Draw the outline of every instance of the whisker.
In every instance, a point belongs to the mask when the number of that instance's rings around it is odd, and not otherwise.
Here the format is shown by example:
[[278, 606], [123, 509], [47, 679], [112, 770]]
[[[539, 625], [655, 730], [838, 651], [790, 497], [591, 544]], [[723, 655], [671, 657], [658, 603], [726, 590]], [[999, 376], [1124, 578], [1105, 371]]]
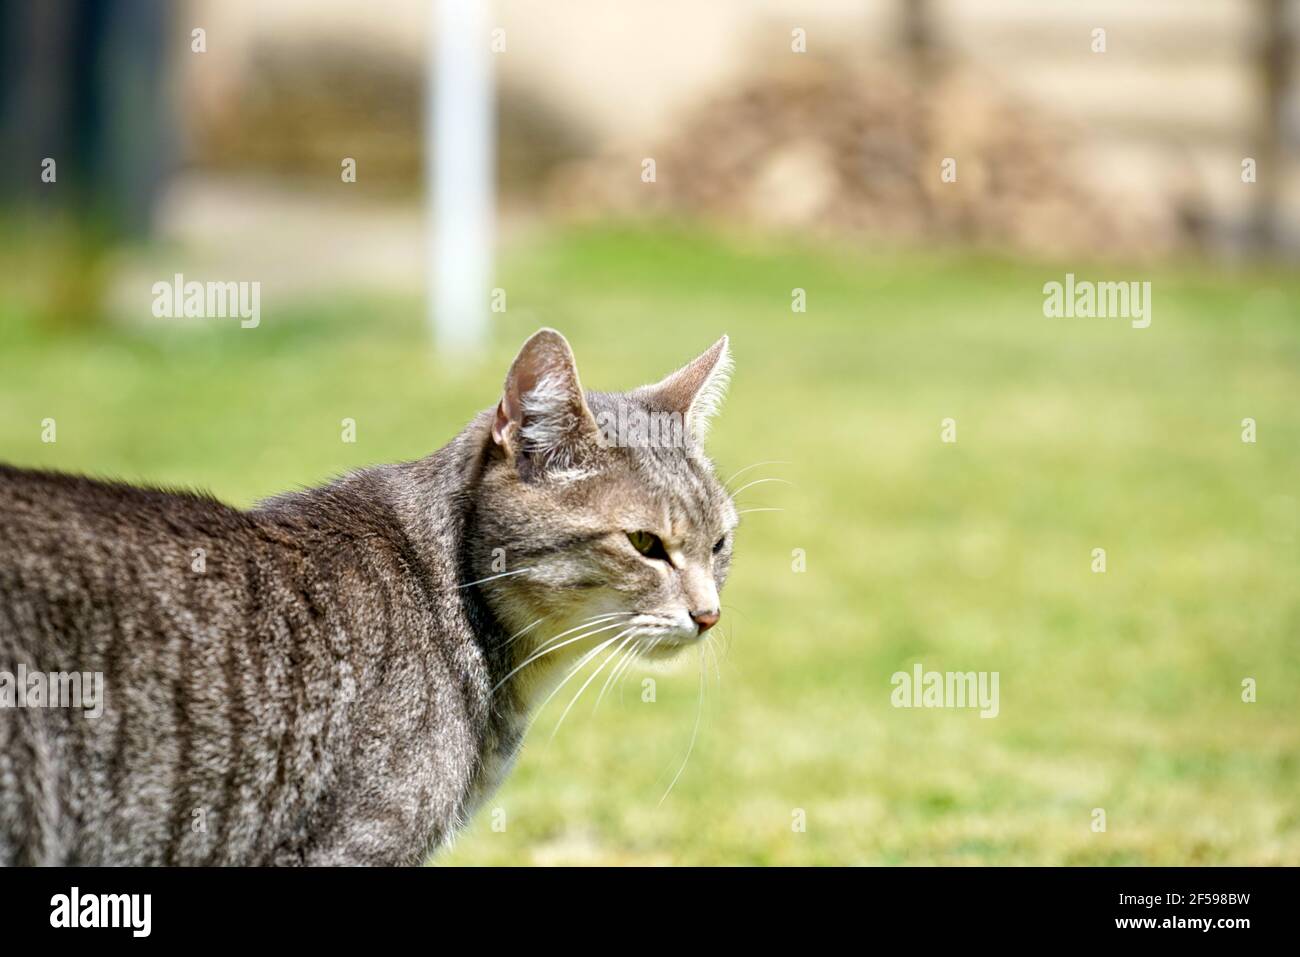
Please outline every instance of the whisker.
[[[594, 703], [592, 711], [592, 715], [596, 714], [603, 698], [622, 667], [626, 661], [631, 652], [631, 648], [625, 648], [627, 641], [616, 649], [616, 654], [622, 651], [622, 655], [608, 675]], [[633, 641], [630, 637], [628, 641]]]
[[544, 640], [537, 650], [548, 645], [556, 640], [590, 625], [604, 622], [618, 618], [630, 617], [630, 613], [622, 612], [613, 612], [592, 616], [564, 631]]
[[774, 464], [779, 465], [789, 465], [793, 463], [783, 460], [764, 460], [745, 467], [736, 472], [724, 482], [724, 486], [729, 486], [731, 482], [742, 474], [756, 468], [766, 465]]
[[636, 656], [641, 650], [643, 643], [648, 648], [652, 640], [652, 636], [647, 638], [638, 640], [633, 649], [633, 655], [627, 667], [623, 670], [622, 677], [619, 683], [619, 691], [620, 705], [624, 704], [624, 693], [627, 677], [629, 676], [636, 661]]
[[501, 573], [478, 580], [458, 585], [458, 589], [461, 589], [488, 582], [505, 577], [515, 575], [521, 574], [534, 570], [530, 567]]
[[[556, 644], [545, 646], [513, 669], [494, 686], [493, 692], [499, 689], [503, 684], [520, 671], [540, 658], [574, 642], [586, 639], [605, 631], [619, 627], [624, 623], [621, 621], [616, 621]], [[576, 631], [583, 626], [569, 630]], [[570, 632], [565, 632], [559, 637]]]
[[[724, 656], [729, 653], [733, 642], [735, 623], [729, 619], [721, 637], [717, 639], [717, 650], [720, 657]], [[742, 610], [735, 606], [723, 603], [721, 607], [738, 615], [747, 620], [747, 616]]]
[[532, 651], [539, 655], [544, 652], [559, 647], [556, 643], [561, 638], [595, 624], [602, 624], [630, 617], [629, 613], [609, 613], [589, 618], [567, 630], [547, 638]]
[[754, 486], [767, 483], [775, 483], [793, 486], [794, 482], [779, 478], [761, 478], [747, 483], [734, 491], [730, 493], [733, 499], [742, 492], [747, 489]]
[[605, 648], [621, 638], [627, 632], [621, 632], [611, 638], [602, 642], [583, 656], [535, 711], [528, 724], [529, 729], [544, 710], [546, 706], [565, 685], [590, 661]]
[[703, 663], [703, 657], [700, 655], [700, 675], [699, 694], [696, 719], [691, 738], [685, 757], [657, 806], [661, 806], [668, 796], [686, 768], [694, 748], [700, 725], [703, 709], [704, 691], [705, 683]]
[[543, 616], [512, 636], [499, 643], [496, 647], [502, 648], [510, 644], [530, 631], [546, 619], [547, 616]]
[[737, 511], [737, 516], [753, 512], [780, 512], [785, 510], [784, 508], [776, 507], [761, 507], [757, 508], [752, 508], [742, 509]]
[[720, 661], [714, 647], [715, 641], [711, 636], [704, 644], [704, 649], [708, 652], [713, 663], [716, 676], [717, 686], [720, 696], [721, 690], [722, 677]]
[[593, 624], [601, 623], [619, 618], [630, 617], [630, 613], [622, 612], [613, 612], [592, 616], [578, 623], [573, 626], [546, 639], [539, 647], [544, 647], [557, 639], [573, 633]]
[[554, 739], [565, 719], [585, 690], [591, 683], [627, 643], [633, 639], [634, 629], [621, 633], [627, 635], [622, 644], [618, 646], [606, 657], [581, 686], [557, 722], [550, 736], [550, 741]]
[[624, 653], [623, 657], [610, 673], [596, 700], [592, 713], [595, 714], [603, 698], [613, 682], [620, 673], [625, 673], [633, 660], [642, 642], [642, 638], [636, 638], [631, 648]]
[[718, 645], [718, 653], [721, 658], [729, 653], [733, 643], [734, 625], [729, 625]]
[[743, 618], [746, 614], [740, 609], [736, 606], [726, 603], [722, 603], [722, 608], [731, 610], [738, 614], [741, 614]]
[[528, 720], [528, 726], [524, 730], [525, 736], [541, 716], [546, 707], [561, 689], [572, 680], [574, 675], [581, 671], [582, 667], [602, 651], [624, 636], [622, 631], [609, 640], [603, 641], [585, 654], [578, 663], [573, 666], [551, 693], [546, 695], [546, 699]]
[[[708, 711], [712, 719], [712, 703], [708, 699], [708, 693], [707, 668], [704, 659], [704, 655], [706, 651], [710, 651], [709, 644], [707, 640], [702, 646], [699, 654], [701, 671], [704, 672], [705, 685], [702, 691], [702, 696], [701, 707]], [[717, 680], [720, 682], [720, 673]]]
[[619, 684], [621, 703], [623, 693], [627, 680], [636, 664], [639, 659], [639, 655], [644, 651], [648, 651], [652, 644], [652, 638], [647, 638], [641, 641], [638, 641], [633, 650], [633, 656], [622, 673]]

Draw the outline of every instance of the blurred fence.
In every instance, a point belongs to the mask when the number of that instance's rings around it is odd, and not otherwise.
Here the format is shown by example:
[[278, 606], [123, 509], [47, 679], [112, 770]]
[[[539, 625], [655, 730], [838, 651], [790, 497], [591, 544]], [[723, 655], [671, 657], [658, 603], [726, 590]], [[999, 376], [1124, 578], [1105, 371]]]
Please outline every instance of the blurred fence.
[[[1286, 227], [1282, 207], [1291, 205], [1291, 222], [1300, 208], [1300, 196], [1287, 189], [1300, 178], [1300, 99], [1295, 68], [1300, 6], [1291, 0], [1211, 0], [1196, 3], [1090, 4], [1086, 9], [1010, 0], [976, 3], [969, 0], [905, 0], [899, 3], [902, 42], [916, 58], [961, 57], [996, 70], [1006, 81], [1076, 117], [1120, 155], [1140, 156], [1158, 177], [1170, 154], [1198, 169], [1200, 190], [1212, 219], [1252, 243], [1276, 244], [1297, 239]], [[1240, 176], [1232, 177], [1246, 157], [1254, 159], [1260, 172], [1251, 194], [1242, 194]], [[1101, 69], [1098, 57], [1109, 57]]]
[[[1041, 116], [1074, 129], [1069, 158], [1115, 189], [1109, 205], [1123, 214], [1126, 196], [1175, 196], [1166, 206], [1205, 249], [1254, 249], [1266, 243], [1300, 249], [1300, 100], [1294, 67], [1300, 0], [1096, 0], [1085, 5], [1031, 0], [725, 0], [707, 4], [673, 0], [647, 5], [570, 0], [561, 5], [497, 0], [486, 18], [501, 37], [492, 61], [499, 82], [498, 173], [509, 202], [541, 198], [555, 166], [620, 147], [638, 156], [684, 129], [692, 110], [803, 58], [870, 66], [911, 58], [918, 85], [937, 66], [961, 65], [991, 89], [1028, 101]], [[347, 0], [191, 0], [172, 4], [153, 0], [5, 3], [0, 29], [5, 177], [1, 189], [41, 198], [82, 196], [128, 226], [140, 225], [170, 170], [250, 172], [320, 184], [337, 181], [338, 157], [365, 153], [365, 173], [356, 192], [412, 197], [421, 188], [422, 102], [432, 22], [427, 0], [389, 0], [382, 15]], [[60, 189], [44, 189], [38, 163], [60, 157]], [[193, 51], [189, 35], [199, 26], [207, 33], [206, 50]], [[806, 33], [806, 54], [792, 50], [791, 32]], [[1258, 169], [1254, 183], [1242, 177], [1248, 159]], [[942, 127], [931, 137], [937, 150], [945, 146]]]
[[[1267, 235], [1295, 242], [1300, 213], [1300, 101], [1293, 68], [1299, 4], [1292, 0], [1100, 0], [1084, 5], [1023, 0], [827, 0], [811, 5], [790, 0], [724, 0], [704, 5], [685, 0], [662, 0], [654, 5], [609, 4], [601, 0], [569, 0], [562, 6], [498, 0], [490, 16], [507, 39], [495, 62], [503, 90], [528, 90], [530, 113], [549, 110], [590, 136], [591, 149], [647, 143], [666, 134], [692, 104], [747, 77], [768, 72], [791, 58], [790, 32], [797, 27], [807, 31], [807, 57], [830, 55], [863, 63], [919, 49], [941, 61], [966, 63], [984, 70], [998, 85], [1085, 131], [1090, 162], [1107, 178], [1138, 191], [1153, 185], [1167, 192], [1172, 181], [1186, 198], [1187, 215], [1215, 241], [1238, 243], [1267, 223]], [[239, 83], [240, 65], [255, 49], [312, 42], [311, 37], [360, 38], [371, 47], [418, 59], [431, 23], [423, 0], [393, 0], [382, 19], [343, 0], [285, 0], [270, 16], [257, 4], [240, 0], [195, 0], [190, 16], [213, 24], [227, 50], [219, 57], [187, 59], [188, 88], [199, 102], [213, 103]], [[1258, 181], [1243, 189], [1240, 166], [1247, 157], [1257, 161]], [[1094, 51], [1096, 29], [1105, 30], [1105, 52]], [[518, 165], [520, 157], [503, 148], [501, 162]]]

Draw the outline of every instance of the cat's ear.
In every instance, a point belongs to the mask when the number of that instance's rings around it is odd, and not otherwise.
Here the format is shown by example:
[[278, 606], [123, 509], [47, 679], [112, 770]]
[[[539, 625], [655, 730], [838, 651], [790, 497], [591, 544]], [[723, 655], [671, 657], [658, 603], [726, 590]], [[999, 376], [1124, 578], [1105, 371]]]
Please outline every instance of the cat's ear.
[[544, 327], [523, 344], [506, 377], [503, 394], [496, 410], [491, 432], [493, 440], [508, 456], [520, 464], [525, 461], [545, 466], [567, 467], [574, 464], [584, 448], [594, 442], [597, 434], [596, 422], [585, 400], [572, 351], [566, 339], [557, 331]]
[[701, 441], [707, 433], [710, 420], [720, 409], [730, 377], [733, 365], [729, 350], [729, 338], [725, 335], [694, 360], [654, 385], [646, 387], [656, 405], [681, 414], [688, 429]]

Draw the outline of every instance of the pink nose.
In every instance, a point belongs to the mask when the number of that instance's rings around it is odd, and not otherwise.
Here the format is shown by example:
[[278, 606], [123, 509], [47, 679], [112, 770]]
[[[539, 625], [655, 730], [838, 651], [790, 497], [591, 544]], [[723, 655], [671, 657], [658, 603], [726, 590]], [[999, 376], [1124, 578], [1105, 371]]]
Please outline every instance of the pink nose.
[[720, 612], [716, 610], [701, 612], [691, 612], [691, 619], [696, 623], [701, 634], [715, 625], [720, 620]]

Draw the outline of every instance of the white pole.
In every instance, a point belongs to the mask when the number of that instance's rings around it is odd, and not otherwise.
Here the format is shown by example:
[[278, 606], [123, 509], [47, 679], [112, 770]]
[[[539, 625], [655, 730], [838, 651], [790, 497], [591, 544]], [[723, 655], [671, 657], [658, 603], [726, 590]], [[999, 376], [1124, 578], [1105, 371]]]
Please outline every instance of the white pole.
[[436, 20], [431, 52], [435, 68], [429, 72], [434, 87], [427, 98], [431, 112], [425, 127], [432, 142], [426, 143], [432, 242], [430, 246], [431, 316], [436, 345], [444, 350], [465, 352], [479, 349], [486, 341], [492, 257], [494, 206], [494, 105], [487, 0], [436, 0]]

